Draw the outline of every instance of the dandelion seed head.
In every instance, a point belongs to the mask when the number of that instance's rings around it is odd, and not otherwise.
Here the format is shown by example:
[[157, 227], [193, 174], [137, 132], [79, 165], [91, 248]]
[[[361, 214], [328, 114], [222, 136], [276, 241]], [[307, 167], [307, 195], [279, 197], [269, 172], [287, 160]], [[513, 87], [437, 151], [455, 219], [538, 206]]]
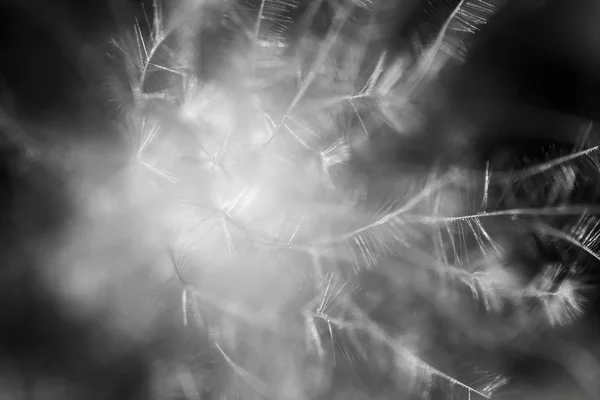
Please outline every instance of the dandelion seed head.
[[[568, 262], [546, 269], [529, 283], [520, 272], [515, 252], [531, 245], [532, 237], [553, 245], [559, 242], [577, 257], [598, 259], [598, 222], [588, 205], [572, 201], [583, 169], [597, 168], [595, 150], [580, 150], [513, 171], [499, 171], [491, 161], [481, 170], [398, 160], [426, 136], [430, 98], [436, 98], [440, 71], [458, 66], [466, 43], [505, 2], [475, 0], [454, 2], [432, 39], [411, 50], [384, 49], [378, 11], [394, 8], [385, 1], [302, 1], [256, 0], [187, 2], [166, 12], [154, 1], [154, 19], [134, 21], [130, 36], [113, 42], [124, 63], [131, 97], [120, 106], [128, 152], [114, 180], [80, 189], [82, 226], [75, 226], [71, 246], [64, 251], [62, 298], [82, 315], [91, 310], [106, 317], [108, 327], [129, 326], [121, 336], [132, 342], [144, 342], [144, 332], [160, 332], [166, 321], [179, 321], [167, 331], [176, 338], [192, 337], [168, 365], [173, 382], [189, 397], [304, 399], [339, 396], [345, 374], [367, 391], [379, 385], [371, 375], [383, 376], [393, 392], [427, 398], [437, 388], [469, 398], [489, 398], [506, 380], [493, 374], [472, 373], [465, 378], [445, 360], [445, 343], [432, 343], [439, 325], [447, 330], [451, 348], [454, 331], [493, 344], [527, 330], [520, 321], [542, 313], [549, 326], [568, 324], [583, 314], [584, 297]], [[139, 279], [161, 294], [162, 306], [149, 306], [133, 282]], [[501, 320], [516, 309], [500, 334], [483, 322]], [[451, 141], [469, 135], [446, 128]], [[366, 283], [373, 275], [382, 278], [371, 288]]]

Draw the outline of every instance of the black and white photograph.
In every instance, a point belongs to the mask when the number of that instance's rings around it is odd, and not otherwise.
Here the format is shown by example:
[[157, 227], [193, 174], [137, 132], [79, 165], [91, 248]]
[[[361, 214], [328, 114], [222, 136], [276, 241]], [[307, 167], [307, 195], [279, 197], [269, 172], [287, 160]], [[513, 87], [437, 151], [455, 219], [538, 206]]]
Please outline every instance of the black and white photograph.
[[600, 1], [583, 0], [0, 0], [0, 400], [600, 400]]

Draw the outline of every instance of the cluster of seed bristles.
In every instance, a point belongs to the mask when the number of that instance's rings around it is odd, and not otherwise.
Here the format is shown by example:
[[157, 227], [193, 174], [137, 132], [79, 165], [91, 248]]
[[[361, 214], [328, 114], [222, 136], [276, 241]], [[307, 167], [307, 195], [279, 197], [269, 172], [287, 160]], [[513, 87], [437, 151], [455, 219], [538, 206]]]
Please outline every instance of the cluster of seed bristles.
[[[567, 324], [583, 312], [577, 262], [583, 255], [598, 259], [596, 209], [588, 204], [572, 204], [572, 194], [590, 164], [600, 165], [596, 148], [583, 150], [516, 171], [498, 171], [491, 160], [480, 172], [459, 167], [391, 173], [377, 186], [378, 173], [361, 170], [367, 162], [377, 164], [376, 147], [387, 140], [401, 141], [420, 134], [417, 101], [441, 70], [462, 60], [467, 41], [504, 3], [498, 1], [462, 0], [452, 9], [436, 37], [423, 43], [422, 50], [411, 58], [385, 50], [372, 54], [378, 39], [377, 9], [385, 2], [242, 0], [216, 5], [208, 1], [182, 7], [193, 16], [211, 15], [236, 40], [210, 54], [224, 53], [224, 75], [203, 76], [200, 44], [189, 43], [191, 30], [201, 37], [203, 26], [172, 25], [178, 16], [164, 15], [157, 0], [148, 23], [136, 23], [132, 35], [113, 41], [125, 63], [132, 97], [123, 107], [136, 148], [135, 160], [157, 186], [166, 228], [171, 232], [174, 275], [180, 283], [182, 322], [206, 336], [206, 352], [216, 352], [229, 374], [228, 383], [199, 383], [198, 393], [207, 388], [243, 398], [309, 399], [330, 386], [334, 370], [342, 363], [376, 365], [398, 377], [398, 390], [426, 395], [431, 386], [445, 385], [460, 389], [466, 398], [489, 398], [506, 380], [492, 374], [473, 374], [471, 386], [426, 362], [413, 335], [423, 329], [407, 304], [387, 305], [361, 283], [368, 274], [382, 275], [398, 291], [429, 298], [435, 312], [452, 314], [462, 325], [475, 322], [463, 309], [465, 303], [480, 305], [478, 311], [497, 319], [511, 305], [506, 329], [526, 330], [542, 316], [551, 325]], [[560, 242], [578, 250], [579, 258], [544, 266], [533, 280], [525, 280], [507, 266], [519, 236]], [[312, 21], [325, 5], [333, 14], [324, 34], [315, 34]], [[395, 307], [402, 322], [377, 319], [372, 315], [379, 306]], [[163, 82], [159, 90], [147, 90], [151, 79]]]

